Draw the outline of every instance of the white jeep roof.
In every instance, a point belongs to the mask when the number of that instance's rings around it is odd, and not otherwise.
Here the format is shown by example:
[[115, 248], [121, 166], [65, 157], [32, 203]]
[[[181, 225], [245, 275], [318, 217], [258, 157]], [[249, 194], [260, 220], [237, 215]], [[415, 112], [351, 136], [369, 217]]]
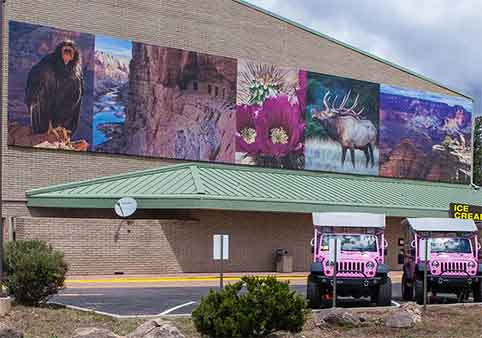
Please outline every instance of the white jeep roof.
[[329, 212], [327, 213], [313, 213], [313, 224], [317, 226], [338, 227], [346, 227], [369, 228], [385, 228], [385, 214], [356, 213], [336, 212]]
[[403, 222], [409, 225], [412, 229], [416, 231], [427, 232], [477, 232], [477, 227], [473, 220], [462, 219], [446, 218], [408, 218]]

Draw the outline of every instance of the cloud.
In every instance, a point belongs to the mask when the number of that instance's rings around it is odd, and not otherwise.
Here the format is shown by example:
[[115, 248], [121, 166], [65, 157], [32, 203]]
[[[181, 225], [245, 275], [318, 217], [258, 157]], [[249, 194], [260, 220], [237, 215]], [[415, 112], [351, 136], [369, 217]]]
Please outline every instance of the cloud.
[[467, 0], [456, 2], [449, 0], [365, 0], [249, 0], [254, 4], [291, 19], [330, 36], [412, 70], [453, 88], [458, 89], [478, 99], [482, 96], [482, 56], [482, 50], [477, 42], [482, 32], [482, 21], [479, 14], [482, 10], [482, 2], [478, 0]]

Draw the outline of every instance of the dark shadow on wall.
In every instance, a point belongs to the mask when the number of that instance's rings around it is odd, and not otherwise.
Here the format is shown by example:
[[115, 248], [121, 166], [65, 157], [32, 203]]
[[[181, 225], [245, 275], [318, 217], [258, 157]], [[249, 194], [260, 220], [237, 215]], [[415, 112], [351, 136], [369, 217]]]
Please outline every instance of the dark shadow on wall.
[[182, 272], [219, 272], [219, 262], [213, 260], [213, 234], [230, 234], [229, 260], [224, 264], [224, 272], [275, 272], [275, 255], [276, 249], [281, 248], [287, 249], [289, 254], [293, 256], [293, 271], [308, 271], [311, 259], [311, 251], [310, 242], [313, 235], [313, 231], [310, 214], [284, 214], [245, 212], [213, 211], [192, 211], [192, 218], [200, 220], [199, 224], [188, 222], [167, 223], [159, 221], [165, 236]]

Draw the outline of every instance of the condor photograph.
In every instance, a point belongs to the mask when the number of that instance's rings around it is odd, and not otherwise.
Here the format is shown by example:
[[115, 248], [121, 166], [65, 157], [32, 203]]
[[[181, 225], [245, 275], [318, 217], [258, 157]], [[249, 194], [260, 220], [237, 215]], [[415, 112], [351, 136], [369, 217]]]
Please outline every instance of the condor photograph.
[[90, 34], [79, 33], [11, 21], [10, 27], [9, 73], [15, 76], [9, 76], [9, 99], [8, 106], [9, 122], [8, 143], [12, 145], [71, 150], [86, 151], [91, 143], [91, 129], [93, 98], [93, 62], [94, 36]]

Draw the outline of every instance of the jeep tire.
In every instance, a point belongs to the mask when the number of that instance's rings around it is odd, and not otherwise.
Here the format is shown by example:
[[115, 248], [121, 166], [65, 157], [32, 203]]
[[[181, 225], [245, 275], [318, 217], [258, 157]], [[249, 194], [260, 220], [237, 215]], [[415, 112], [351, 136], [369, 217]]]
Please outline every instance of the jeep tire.
[[424, 293], [423, 280], [419, 278], [418, 277], [415, 281], [415, 299], [417, 304], [422, 305], [423, 305], [424, 299]]
[[474, 283], [472, 287], [473, 294], [473, 298], [474, 302], [478, 303], [482, 302], [482, 282], [477, 282], [479, 283]]
[[413, 281], [411, 285], [408, 285], [409, 281], [405, 272], [404, 272], [402, 276], [401, 288], [402, 290], [402, 299], [406, 301], [412, 301], [414, 296], [413, 287]]
[[379, 306], [390, 306], [391, 304], [392, 292], [392, 287], [391, 278], [387, 277], [384, 283], [379, 286], [377, 292], [376, 301], [376, 305]]
[[316, 282], [312, 280], [311, 276], [308, 277], [307, 294], [307, 299], [310, 307], [314, 309], [318, 309], [321, 307], [322, 303], [322, 295], [320, 286]]

